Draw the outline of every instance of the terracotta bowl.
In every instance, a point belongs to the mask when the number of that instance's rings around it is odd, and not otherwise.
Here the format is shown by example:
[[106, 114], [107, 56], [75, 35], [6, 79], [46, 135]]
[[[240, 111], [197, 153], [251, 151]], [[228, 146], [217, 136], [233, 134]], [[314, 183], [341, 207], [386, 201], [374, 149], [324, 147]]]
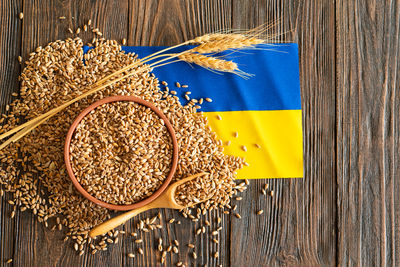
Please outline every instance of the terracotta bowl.
[[[65, 142], [64, 153], [64, 158], [68, 174], [77, 190], [86, 198], [95, 203], [101, 206], [109, 209], [122, 211], [135, 209], [143, 206], [155, 200], [168, 186], [172, 179], [177, 167], [178, 157], [178, 145], [173, 127], [165, 115], [156, 107], [153, 104], [135, 96], [114, 96], [105, 98], [94, 103], [81, 112], [72, 124], [67, 134]], [[120, 101], [131, 101], [140, 104], [149, 108], [159, 116], [164, 121], [173, 143], [173, 156], [171, 169], [167, 177], [159, 188], [150, 196], [136, 203], [127, 205], [119, 205], [107, 203], [96, 198], [89, 194], [80, 184], [75, 176], [74, 172], [73, 172], [70, 160], [70, 145], [72, 137], [76, 128], [83, 118], [90, 112], [101, 105], [112, 102], [117, 102]]]

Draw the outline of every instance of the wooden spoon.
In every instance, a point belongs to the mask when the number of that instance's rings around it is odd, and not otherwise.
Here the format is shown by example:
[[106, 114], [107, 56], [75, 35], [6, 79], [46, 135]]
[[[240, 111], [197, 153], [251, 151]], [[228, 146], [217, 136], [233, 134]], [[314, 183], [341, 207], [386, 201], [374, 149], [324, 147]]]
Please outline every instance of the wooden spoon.
[[[144, 206], [127, 212], [115, 217], [96, 226], [88, 233], [91, 238], [97, 237], [96, 236], [105, 234], [109, 231], [124, 223], [133, 217], [141, 213], [150, 209], [159, 208], [182, 209], [189, 207], [194, 205], [185, 206], [178, 204], [175, 200], [175, 194], [177, 187], [183, 184], [196, 178], [208, 174], [206, 173], [200, 173], [188, 177], [169, 185], [169, 187], [157, 198], [155, 200]], [[194, 204], [202, 203], [210, 198], [208, 198]]]

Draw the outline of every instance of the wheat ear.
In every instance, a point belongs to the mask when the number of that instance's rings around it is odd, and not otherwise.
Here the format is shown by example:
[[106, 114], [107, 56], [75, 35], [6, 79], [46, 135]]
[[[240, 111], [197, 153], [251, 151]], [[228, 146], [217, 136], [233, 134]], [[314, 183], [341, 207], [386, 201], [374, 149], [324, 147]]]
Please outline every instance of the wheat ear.
[[192, 63], [200, 66], [205, 68], [209, 70], [213, 70], [223, 72], [229, 72], [239, 76], [246, 79], [252, 76], [252, 75], [244, 72], [240, 70], [235, 62], [225, 60], [196, 53], [186, 53], [178, 56], [179, 59], [188, 63]]
[[224, 39], [203, 43], [192, 49], [192, 51], [205, 54], [210, 53], [214, 53], [228, 50], [233, 49], [239, 49], [247, 47], [253, 47], [259, 44], [264, 43], [264, 40], [253, 37], [248, 37], [244, 35], [238, 34], [226, 34]]
[[178, 58], [188, 63], [193, 63], [203, 67], [220, 71], [229, 72], [233, 71], [238, 70], [238, 65], [234, 62], [207, 56], [195, 53], [185, 53], [185, 54], [178, 56]]

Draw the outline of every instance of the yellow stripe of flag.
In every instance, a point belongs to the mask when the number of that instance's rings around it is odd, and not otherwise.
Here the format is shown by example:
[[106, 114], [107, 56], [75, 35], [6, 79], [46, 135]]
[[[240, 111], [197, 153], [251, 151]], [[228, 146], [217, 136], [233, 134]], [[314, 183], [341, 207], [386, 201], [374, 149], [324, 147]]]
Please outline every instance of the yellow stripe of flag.
[[[237, 111], [215, 112], [204, 112], [212, 128], [224, 142], [225, 153], [232, 155], [244, 157], [250, 165], [238, 171], [238, 179], [286, 178], [303, 177], [302, 124], [302, 114], [301, 110], [273, 110], [271, 111]], [[238, 132], [239, 136], [235, 139], [234, 132]], [[232, 143], [228, 146], [225, 145], [228, 140]], [[247, 152], [242, 149], [242, 146], [246, 146]], [[255, 144], [259, 144], [262, 148], [257, 148]], [[217, 115], [221, 116], [222, 120], [217, 119]]]

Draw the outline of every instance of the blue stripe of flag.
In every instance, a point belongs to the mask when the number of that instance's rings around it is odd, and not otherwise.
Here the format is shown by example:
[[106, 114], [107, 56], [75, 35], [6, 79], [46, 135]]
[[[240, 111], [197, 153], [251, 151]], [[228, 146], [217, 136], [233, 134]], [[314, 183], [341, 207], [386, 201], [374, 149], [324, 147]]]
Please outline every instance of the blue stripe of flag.
[[[236, 62], [242, 71], [255, 75], [247, 80], [230, 73], [215, 73], [198, 66], [180, 62], [156, 68], [153, 72], [160, 81], [168, 81], [170, 90], [176, 90], [183, 104], [187, 101], [182, 97], [187, 90], [192, 91], [191, 98], [208, 97], [218, 101], [203, 104], [201, 110], [205, 112], [222, 111], [265, 110], [297, 110], [301, 109], [298, 55], [298, 45], [293, 43], [285, 44], [261, 45], [254, 49], [240, 50], [232, 54], [232, 51], [224, 53], [224, 59]], [[141, 58], [165, 48], [166, 47], [137, 47], [125, 46], [121, 48], [126, 52], [136, 53]], [[175, 81], [189, 85], [188, 89], [175, 87]], [[185, 46], [173, 51], [178, 52], [191, 47]], [[85, 53], [89, 48], [85, 46]]]

